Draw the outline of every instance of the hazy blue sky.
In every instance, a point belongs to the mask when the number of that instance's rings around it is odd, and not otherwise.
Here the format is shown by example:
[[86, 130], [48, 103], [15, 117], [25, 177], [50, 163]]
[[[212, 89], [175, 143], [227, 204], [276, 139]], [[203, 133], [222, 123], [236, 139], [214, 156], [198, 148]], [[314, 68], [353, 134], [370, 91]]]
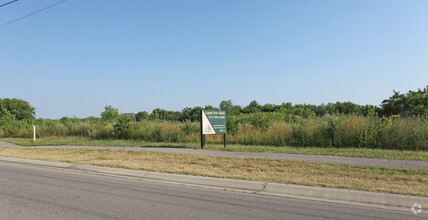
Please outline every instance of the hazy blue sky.
[[[381, 101], [391, 96], [394, 90], [404, 93], [428, 85], [428, 1], [424, 0], [297, 0], [293, 1], [279, 0], [135, 0], [117, 1], [95, 0], [67, 0], [61, 4], [0, 28], [0, 98], [19, 98], [30, 102], [37, 110], [37, 117], [54, 118], [74, 115], [78, 117], [99, 116], [106, 105], [111, 105], [123, 112], [151, 111], [155, 108], [180, 111], [185, 107], [212, 105], [217, 107], [221, 100], [231, 99], [234, 104], [245, 106], [255, 99], [261, 104], [291, 102], [295, 104], [317, 104], [340, 101], [349, 101], [359, 104], [380, 105]], [[58, 2], [58, 0], [21, 0], [0, 8], [0, 25]], [[1, 5], [11, 0], [0, 0]]]

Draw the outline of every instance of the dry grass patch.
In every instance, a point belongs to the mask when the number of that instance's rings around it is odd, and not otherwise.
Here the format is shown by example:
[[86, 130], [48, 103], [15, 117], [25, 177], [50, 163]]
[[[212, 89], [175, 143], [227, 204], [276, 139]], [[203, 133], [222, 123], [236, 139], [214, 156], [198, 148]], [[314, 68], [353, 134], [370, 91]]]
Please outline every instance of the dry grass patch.
[[[359, 148], [331, 148], [309, 147], [274, 146], [262, 146], [236, 145], [228, 144], [225, 150], [223, 144], [218, 144], [208, 143], [204, 149], [206, 150], [221, 151], [250, 152], [286, 153], [291, 154], [324, 155], [339, 156], [354, 157], [387, 159], [410, 160], [428, 161], [428, 151], [387, 150], [381, 149]], [[49, 138], [39, 138], [36, 143], [33, 143], [32, 139], [18, 138], [0, 138], [0, 141], [3, 141], [23, 146], [60, 146], [64, 145], [85, 146], [117, 146], [128, 147], [132, 146], [137, 147], [157, 147], [180, 148], [200, 149], [200, 143], [177, 143], [155, 142], [146, 142], [139, 140], [105, 140], [76, 137], [51, 137]], [[221, 138], [222, 138], [222, 135], [209, 135]], [[219, 139], [219, 143], [223, 141]]]
[[151, 152], [118, 151], [104, 150], [74, 150], [52, 149], [0, 149], [0, 156], [34, 159], [113, 167], [171, 173], [227, 178], [273, 182], [313, 186], [320, 186], [332, 188], [338, 188], [411, 195], [428, 197], [428, 170], [414, 169], [399, 169], [364, 167], [338, 165], [298, 161], [291, 161], [260, 159], [215, 157], [175, 154]]

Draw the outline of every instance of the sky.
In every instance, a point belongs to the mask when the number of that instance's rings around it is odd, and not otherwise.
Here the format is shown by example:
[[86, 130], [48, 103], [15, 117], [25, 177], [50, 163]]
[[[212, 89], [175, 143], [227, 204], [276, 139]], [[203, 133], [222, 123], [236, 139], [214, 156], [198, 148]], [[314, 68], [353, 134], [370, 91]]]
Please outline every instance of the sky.
[[[403, 93], [425, 87], [428, 83], [428, 0], [307, 0], [135, 0], [117, 1], [95, 0], [19, 0], [0, 8], [0, 98], [19, 98], [27, 101], [36, 109], [36, 118], [86, 117], [93, 116], [99, 117], [105, 106], [111, 105], [123, 113], [151, 112], [155, 108], [177, 111], [190, 107], [210, 105], [217, 107], [222, 100], [232, 100], [233, 104], [244, 106], [255, 100], [261, 104], [290, 102], [294, 104], [323, 104], [348, 101], [363, 105], [380, 105], [382, 101], [393, 95], [393, 90]], [[12, 1], [0, 0], [0, 5]], [[59, 2], [55, 6], [33, 13]], [[13, 20], [31, 14], [23, 19]]]

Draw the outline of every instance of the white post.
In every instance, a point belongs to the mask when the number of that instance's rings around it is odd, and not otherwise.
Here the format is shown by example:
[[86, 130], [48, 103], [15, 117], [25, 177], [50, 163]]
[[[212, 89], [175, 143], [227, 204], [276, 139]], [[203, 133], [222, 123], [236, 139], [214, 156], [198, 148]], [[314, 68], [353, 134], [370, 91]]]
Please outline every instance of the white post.
[[33, 126], [33, 140], [35, 143], [36, 139], [36, 126]]

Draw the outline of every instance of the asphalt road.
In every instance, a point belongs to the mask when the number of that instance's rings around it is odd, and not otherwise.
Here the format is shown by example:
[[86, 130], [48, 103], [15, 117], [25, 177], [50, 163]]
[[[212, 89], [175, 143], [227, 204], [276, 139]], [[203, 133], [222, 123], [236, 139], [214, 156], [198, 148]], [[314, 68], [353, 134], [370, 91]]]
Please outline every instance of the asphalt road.
[[0, 219], [414, 219], [423, 219], [427, 215], [414, 215], [411, 211], [403, 212], [372, 208], [331, 203], [292, 199], [204, 188], [184, 186], [172, 184], [92, 174], [34, 166], [0, 160]]

